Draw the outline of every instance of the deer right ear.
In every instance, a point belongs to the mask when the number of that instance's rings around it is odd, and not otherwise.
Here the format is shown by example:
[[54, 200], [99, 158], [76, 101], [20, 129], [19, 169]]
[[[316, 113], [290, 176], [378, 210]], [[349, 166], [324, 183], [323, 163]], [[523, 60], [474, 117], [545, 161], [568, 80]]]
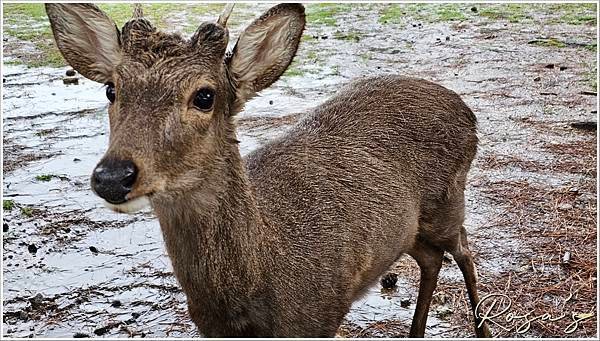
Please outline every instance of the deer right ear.
[[305, 24], [304, 6], [297, 4], [285, 3], [273, 7], [256, 20], [242, 33], [235, 46], [231, 56], [227, 61], [229, 69], [237, 86], [237, 108], [241, 107], [243, 103], [251, 98], [258, 92], [274, 83], [288, 67], [296, 53]]
[[112, 74], [121, 57], [120, 34], [116, 25], [106, 14], [93, 4], [59, 3], [45, 4], [45, 6], [57, 46], [63, 56], [70, 65], [86, 78], [102, 83], [112, 82]]

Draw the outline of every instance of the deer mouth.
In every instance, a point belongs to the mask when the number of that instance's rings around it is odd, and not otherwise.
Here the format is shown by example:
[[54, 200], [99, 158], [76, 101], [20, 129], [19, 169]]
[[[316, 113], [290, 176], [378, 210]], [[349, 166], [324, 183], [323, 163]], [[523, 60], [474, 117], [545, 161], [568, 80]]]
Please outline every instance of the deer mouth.
[[139, 211], [145, 208], [150, 206], [150, 201], [149, 197], [150, 193], [146, 195], [142, 195], [134, 198], [129, 199], [122, 203], [116, 204], [111, 203], [105, 200], [104, 201], [105, 206], [114, 211], [120, 213], [126, 213], [131, 214]]

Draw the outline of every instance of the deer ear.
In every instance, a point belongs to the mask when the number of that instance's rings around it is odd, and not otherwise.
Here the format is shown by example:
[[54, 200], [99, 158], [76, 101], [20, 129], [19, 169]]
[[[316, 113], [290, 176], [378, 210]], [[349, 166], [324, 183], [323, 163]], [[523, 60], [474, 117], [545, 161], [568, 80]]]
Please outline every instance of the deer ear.
[[277, 80], [288, 67], [296, 53], [305, 24], [304, 6], [297, 4], [285, 3], [273, 7], [256, 20], [242, 33], [235, 46], [230, 57], [227, 61], [229, 70], [233, 79], [237, 85], [237, 93], [238, 101], [244, 102], [251, 98], [258, 92], [269, 86]]
[[63, 56], [72, 67], [85, 77], [98, 82], [105, 83], [111, 81], [113, 70], [120, 60], [120, 33], [114, 22], [103, 12], [97, 6], [90, 4], [60, 3], [45, 4], [45, 6], [57, 46]]

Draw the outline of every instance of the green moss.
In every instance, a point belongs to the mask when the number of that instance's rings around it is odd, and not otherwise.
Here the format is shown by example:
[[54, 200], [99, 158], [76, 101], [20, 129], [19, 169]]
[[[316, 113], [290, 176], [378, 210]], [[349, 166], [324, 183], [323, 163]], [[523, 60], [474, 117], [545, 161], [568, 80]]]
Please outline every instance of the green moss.
[[40, 3], [36, 4], [5, 4], [3, 8], [4, 26], [4, 33], [20, 40], [31, 42], [40, 53], [26, 56], [18, 56], [14, 63], [22, 63], [31, 66], [62, 66], [66, 64], [61, 55], [54, 45], [52, 33], [48, 22], [43, 4]]
[[448, 7], [446, 8], [441, 8], [437, 13], [438, 16], [440, 21], [459, 21], [464, 20], [467, 18], [466, 17], [458, 8], [454, 7]]
[[541, 39], [530, 41], [529, 44], [538, 46], [551, 47], [563, 48], [567, 46], [565, 43], [555, 38], [550, 38], [546, 39]]
[[[175, 4], [174, 8], [167, 9], [166, 7], [161, 7], [160, 10], [164, 16], [171, 14], [171, 16], [176, 15], [184, 10], [186, 14], [192, 14], [185, 17], [187, 17], [185, 25], [183, 28], [183, 32], [190, 34], [195, 33], [201, 23], [207, 20], [212, 21], [216, 20], [224, 8], [225, 4], [218, 4], [202, 3], [198, 4], [187, 5]], [[240, 7], [244, 7], [246, 4], [236, 4], [236, 6], [233, 13], [228, 21], [228, 27], [230, 28], [240, 21], [245, 20], [250, 18], [238, 15]], [[203, 21], [201, 17], [205, 17]], [[188, 6], [183, 8], [182, 6]]]
[[587, 84], [595, 91], [597, 91], [597, 78], [598, 80], [597, 69], [595, 65], [594, 65], [593, 69], [588, 72], [587, 77]]
[[292, 77], [297, 76], [301, 76], [305, 74], [305, 71], [301, 70], [300, 68], [300, 64], [297, 60], [293, 60], [292, 62], [284, 73], [283, 76], [290, 76]]
[[336, 76], [340, 76], [341, 74], [340, 70], [339, 72], [339, 67], [338, 65], [334, 65], [331, 69], [331, 71], [330, 75]]
[[339, 32], [334, 33], [333, 37], [334, 39], [351, 41], [358, 42], [360, 41], [360, 37], [361, 37], [360, 33], [355, 31], [351, 31], [346, 33], [342, 33], [338, 31]]
[[[210, 6], [208, 5], [196, 6], [191, 6], [187, 9], [185, 4], [165, 3], [154, 3], [152, 4], [143, 4], [142, 7], [144, 12], [144, 16], [150, 20], [157, 28], [165, 28], [167, 20], [177, 12], [184, 10], [197, 14], [197, 8], [202, 8]], [[124, 24], [132, 18], [133, 9], [132, 4], [126, 3], [113, 4], [98, 4], [99, 8], [106, 12], [109, 17], [114, 20], [117, 26], [121, 28]], [[218, 6], [216, 5], [209, 5], [211, 6]]]
[[568, 14], [561, 17], [560, 22], [561, 22], [573, 25], [586, 25], [595, 26], [597, 22], [597, 19], [595, 15], [576, 15]]
[[313, 4], [311, 3], [306, 6], [306, 19], [308, 23], [312, 24], [316, 24], [328, 26], [337, 26], [337, 21], [336, 16], [342, 13], [350, 11], [353, 6], [346, 4], [315, 3]]
[[28, 62], [28, 65], [34, 67], [48, 66], [55, 67], [59, 67], [66, 66], [67, 64], [62, 55], [56, 47], [53, 40], [46, 40], [44, 41], [36, 42], [36, 47], [42, 51], [42, 55], [40, 58], [34, 59]]
[[311, 35], [304, 33], [301, 37], [301, 41], [303, 42], [307, 42], [316, 40], [316, 38]]
[[295, 76], [302, 76], [306, 73], [305, 72], [296, 67], [291, 67], [290, 65], [283, 75], [284, 76], [294, 77]]
[[[14, 63], [22, 63], [32, 67], [43, 66], [61, 67], [67, 64], [55, 45], [44, 7], [43, 3], [33, 4], [4, 4], [3, 9], [4, 27], [4, 33], [20, 40], [32, 42], [40, 53], [18, 56]], [[159, 28], [165, 28], [168, 18], [185, 9], [182, 4], [166, 3], [143, 5], [145, 15]], [[100, 8], [120, 27], [132, 17], [132, 4], [99, 4]], [[219, 10], [224, 6], [221, 4], [199, 5], [189, 6], [191, 12], [195, 14]], [[193, 23], [195, 29], [200, 23]], [[193, 21], [194, 14], [188, 17]]]
[[543, 113], [546, 115], [556, 115], [557, 113], [555, 109], [551, 107], [545, 106], [543, 108]]
[[3, 6], [3, 14], [4, 22], [13, 24], [21, 20], [38, 19], [46, 19], [46, 15], [43, 3], [4, 3]]
[[536, 8], [535, 5], [529, 4], [501, 4], [497, 5], [486, 5], [479, 8], [478, 12], [479, 16], [494, 20], [505, 20], [514, 23], [521, 22], [527, 20], [533, 19], [533, 18], [528, 11]]
[[10, 211], [16, 206], [14, 201], [12, 200], [3, 200], [3, 210]]
[[51, 180], [54, 176], [55, 175], [49, 174], [44, 174], [42, 175], [37, 175], [35, 178], [37, 179], [35, 180], [47, 182]]
[[17, 59], [12, 59], [14, 60], [3, 61], [3, 64], [8, 65], [22, 65], [24, 64], [21, 60]]
[[388, 5], [384, 10], [380, 11], [380, 15], [378, 21], [381, 23], [398, 23], [398, 22], [403, 15], [402, 8], [400, 5], [394, 4], [392, 5]]
[[336, 26], [337, 24], [337, 20], [331, 16], [328, 15], [323, 13], [324, 14], [316, 14], [312, 16], [312, 17], [308, 19], [310, 23], [316, 24], [320, 24], [328, 26]]
[[596, 12], [596, 4], [592, 3], [559, 3], [557, 4], [548, 4], [547, 8], [551, 12], [556, 12], [558, 11], [574, 13], [579, 13], [582, 11], [589, 11]]
[[371, 60], [373, 56], [372, 55], [370, 52], [366, 52], [368, 53], [364, 53], [360, 55], [360, 59], [364, 62], [367, 62]]
[[[106, 13], [116, 24], [120, 29], [124, 24], [126, 22], [132, 18], [132, 4], [126, 4], [120, 3], [122, 4], [98, 4], [98, 7]], [[145, 9], [145, 14], [147, 14], [148, 10], [147, 6], [143, 6], [144, 11]]]
[[24, 216], [29, 217], [33, 216], [34, 211], [33, 208], [25, 206], [23, 207], [21, 207], [21, 212]]
[[553, 4], [548, 6], [549, 13], [559, 14], [559, 18], [553, 18], [550, 23], [564, 23], [574, 25], [586, 25], [595, 26], [597, 22], [596, 9], [596, 4], [587, 3], [571, 4], [564, 3], [562, 4]]
[[478, 12], [479, 16], [494, 20], [506, 20], [513, 23], [521, 22], [533, 19], [533, 14], [544, 15], [546, 23], [555, 24], [592, 25], [596, 25], [596, 4], [564, 4], [504, 4], [480, 5]]
[[[201, 3], [203, 4], [195, 4], [188, 6], [187, 10], [194, 14], [193, 18], [196, 16], [211, 14], [216, 14], [218, 18], [218, 16], [224, 8], [225, 4]], [[236, 14], [235, 9], [239, 10], [241, 6], [242, 7], [246, 5], [243, 4], [236, 4], [234, 11]], [[181, 10], [181, 5], [177, 4], [173, 4], [179, 9]], [[231, 16], [232, 21], [236, 16], [235, 14]], [[201, 22], [196, 22], [197, 27]]]
[[487, 18], [496, 20], [500, 19], [504, 19], [504, 15], [503, 14], [499, 9], [495, 8], [481, 8], [483, 9], [479, 9], [479, 15]]
[[414, 20], [429, 22], [443, 22], [460, 21], [468, 19], [466, 13], [468, 12], [470, 7], [464, 4], [422, 4], [391, 4], [385, 7], [380, 11], [379, 22], [384, 24], [388, 23], [397, 24], [402, 23], [406, 18], [410, 18]]
[[586, 44], [584, 48], [593, 52], [596, 52], [597, 50], [597, 44], [588, 44], [587, 46]]

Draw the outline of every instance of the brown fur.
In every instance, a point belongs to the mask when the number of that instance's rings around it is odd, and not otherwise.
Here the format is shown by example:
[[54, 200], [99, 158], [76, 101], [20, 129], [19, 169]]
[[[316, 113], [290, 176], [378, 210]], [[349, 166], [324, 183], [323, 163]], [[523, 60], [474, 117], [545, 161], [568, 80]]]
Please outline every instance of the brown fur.
[[[310, 113], [286, 135], [262, 147], [243, 160], [238, 149], [233, 116], [249, 98], [278, 79], [294, 57], [304, 24], [303, 7], [290, 4], [276, 6], [252, 24], [241, 37], [232, 54], [226, 57], [227, 29], [217, 24], [202, 24], [191, 40], [159, 32], [142, 17], [127, 22], [119, 38], [120, 56], [113, 64], [103, 66], [111, 72], [99, 78], [82, 65], [79, 71], [88, 77], [114, 82], [118, 99], [109, 108], [111, 127], [110, 146], [104, 158], [132, 159], [140, 171], [130, 198], [147, 194], [158, 217], [175, 274], [187, 296], [190, 316], [205, 336], [333, 336], [352, 303], [405, 252], [413, 256], [422, 268], [421, 287], [411, 336], [423, 336], [427, 312], [444, 251], [451, 252], [463, 270], [473, 305], [477, 303], [475, 274], [462, 225], [464, 217], [464, 191], [467, 172], [476, 152], [476, 117], [454, 92], [424, 80], [395, 76], [381, 76], [355, 80]], [[202, 112], [189, 105], [196, 90], [206, 86], [216, 89], [216, 102], [211, 112]], [[88, 52], [71, 48], [61, 50], [74, 67], [91, 62]], [[61, 48], [71, 33], [53, 22], [54, 34]], [[65, 12], [62, 4], [47, 5], [50, 21]], [[489, 336], [486, 327], [477, 329], [478, 336]], [[265, 32], [269, 40], [256, 41]], [[103, 20], [98, 25], [110, 26], [112, 22]]]

